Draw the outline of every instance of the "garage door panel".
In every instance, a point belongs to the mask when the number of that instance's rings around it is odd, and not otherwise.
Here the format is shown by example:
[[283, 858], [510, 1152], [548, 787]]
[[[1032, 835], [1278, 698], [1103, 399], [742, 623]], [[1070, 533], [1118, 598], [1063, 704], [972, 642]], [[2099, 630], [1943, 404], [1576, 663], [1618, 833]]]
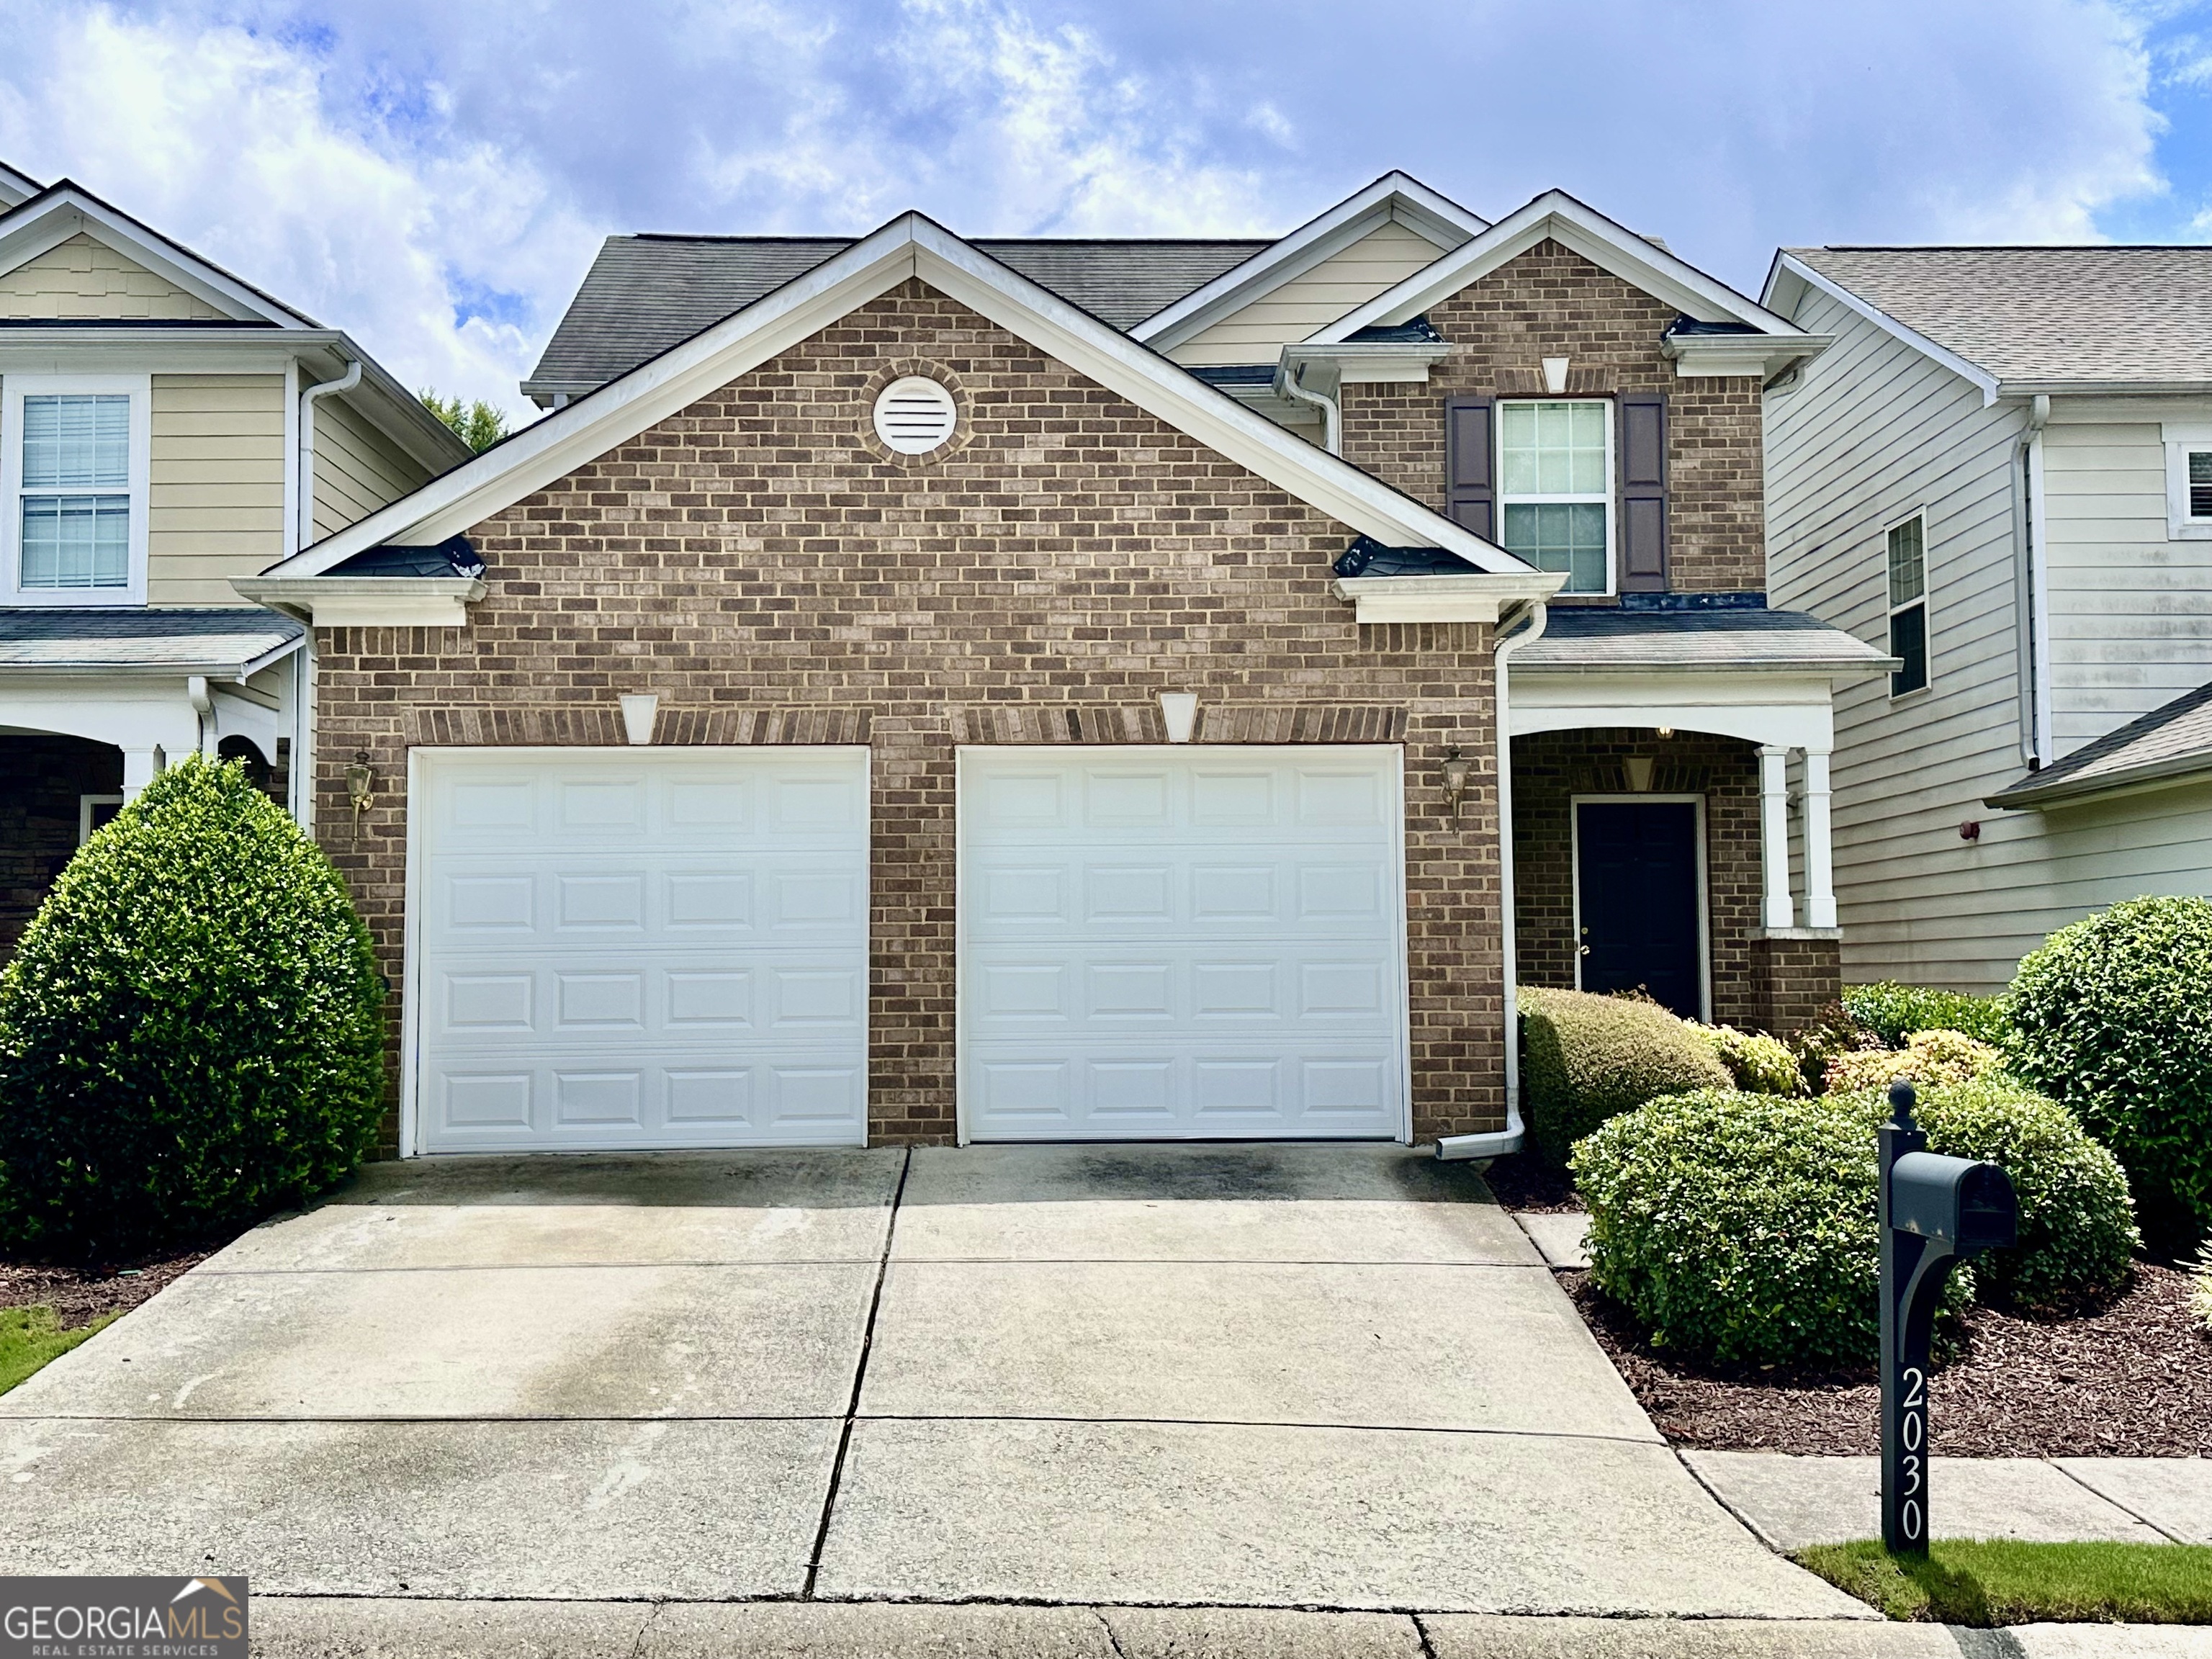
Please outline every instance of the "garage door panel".
[[1364, 1054], [1309, 1043], [1282, 1046], [1221, 1044], [1179, 1054], [1142, 1054], [1087, 1046], [1072, 1054], [1054, 1047], [979, 1046], [969, 1058], [971, 1133], [982, 1139], [1110, 1138], [1181, 1136], [1300, 1135], [1385, 1138], [1397, 1134], [1401, 1116], [1398, 1055], [1380, 1047]]
[[429, 754], [420, 775], [418, 1143], [433, 1151], [863, 1142], [866, 1109], [867, 780], [863, 750], [603, 752], [599, 754]]
[[[1016, 864], [978, 871], [967, 908], [968, 938], [975, 943], [1091, 937], [1156, 938], [1163, 928], [1174, 928], [1179, 939], [1354, 938], [1369, 940], [1395, 927], [1395, 866], [1379, 865], [1372, 845], [1357, 857], [1284, 856], [1267, 861], [1193, 863], [1188, 851], [1140, 864], [1074, 854], [1048, 863], [1024, 847]], [[988, 845], [975, 851], [987, 859], [996, 852]]]

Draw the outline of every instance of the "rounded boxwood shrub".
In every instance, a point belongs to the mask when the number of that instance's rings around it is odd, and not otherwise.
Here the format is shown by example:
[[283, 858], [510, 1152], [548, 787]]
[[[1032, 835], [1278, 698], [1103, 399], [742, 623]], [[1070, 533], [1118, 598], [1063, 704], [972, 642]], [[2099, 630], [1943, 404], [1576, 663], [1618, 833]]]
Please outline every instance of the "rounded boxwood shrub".
[[1833, 1095], [1887, 1088], [1893, 1083], [1904, 1079], [1928, 1088], [1962, 1083], [1992, 1075], [2002, 1068], [2004, 1056], [1996, 1048], [1956, 1031], [1937, 1030], [1913, 1033], [1902, 1049], [1856, 1050], [1840, 1054], [1828, 1063], [1824, 1091]]
[[1886, 1048], [1899, 1048], [1917, 1032], [1942, 1030], [1959, 1032], [1996, 1048], [2003, 1048], [2008, 1042], [2010, 1029], [2005, 998], [1978, 996], [1888, 981], [1873, 984], [1844, 988], [1841, 1000], [1845, 1013], [1855, 1025], [1877, 1037]]
[[239, 768], [192, 757], [169, 768], [82, 848], [57, 884], [0, 979], [0, 1223], [21, 1247], [106, 1259], [193, 1239], [298, 1201], [349, 1172], [372, 1143], [382, 1110], [383, 985], [365, 931], [335, 870], [283, 810], [253, 787]]
[[1747, 1033], [1726, 1025], [1709, 1026], [1690, 1023], [1690, 1027], [1707, 1042], [1730, 1075], [1736, 1087], [1747, 1092], [1797, 1096], [1810, 1092], [1801, 1071], [1799, 1057], [1784, 1041], [1765, 1033]]
[[[2001, 1073], [1918, 1090], [1914, 1117], [1936, 1153], [1996, 1163], [2010, 1177], [2019, 1205], [2018, 1245], [1982, 1256], [1975, 1264], [1976, 1283], [1984, 1297], [2038, 1307], [2067, 1307], [2125, 1284], [2139, 1239], [2124, 1173], [2112, 1155], [2092, 1139], [2067, 1109]], [[1890, 1114], [1885, 1087], [1854, 1097], [1831, 1097], [1838, 1109], [1856, 1113], [1868, 1141]]]
[[2016, 1044], [2014, 1065], [2026, 1080], [2065, 1103], [2127, 1170], [2144, 1220], [2163, 1237], [2199, 1234], [2212, 1227], [2212, 902], [2195, 897], [2134, 899], [2057, 932], [2022, 961], [2008, 999]]
[[1573, 1144], [1608, 1119], [1659, 1096], [1731, 1086], [1731, 1077], [1709, 1044], [1683, 1021], [1654, 1001], [1524, 986], [1518, 992], [1523, 1046], [1522, 1083], [1529, 1132], [1538, 1151], [1555, 1165], [1564, 1163]]

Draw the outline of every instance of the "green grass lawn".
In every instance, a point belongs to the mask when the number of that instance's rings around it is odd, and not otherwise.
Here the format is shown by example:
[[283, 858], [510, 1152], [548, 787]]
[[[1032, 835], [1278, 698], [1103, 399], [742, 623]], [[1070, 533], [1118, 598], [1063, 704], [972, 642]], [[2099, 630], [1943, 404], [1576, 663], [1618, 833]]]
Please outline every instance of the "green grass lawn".
[[52, 1308], [35, 1306], [0, 1309], [0, 1393], [6, 1393], [48, 1363], [94, 1334], [116, 1316], [112, 1315], [80, 1328], [65, 1330], [59, 1328]]
[[1936, 1540], [1925, 1561], [1890, 1556], [1879, 1541], [1809, 1547], [1794, 1556], [1799, 1564], [1894, 1619], [1986, 1627], [2036, 1622], [2108, 1622], [2212, 1624], [2212, 1547], [2111, 1542], [2048, 1544], [2004, 1540]]

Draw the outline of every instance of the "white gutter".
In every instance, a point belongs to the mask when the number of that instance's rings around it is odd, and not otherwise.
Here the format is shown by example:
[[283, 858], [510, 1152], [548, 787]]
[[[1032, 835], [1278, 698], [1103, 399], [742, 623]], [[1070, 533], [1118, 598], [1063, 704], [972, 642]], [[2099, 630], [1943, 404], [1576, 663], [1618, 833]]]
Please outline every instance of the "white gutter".
[[1502, 994], [1506, 1124], [1501, 1132], [1438, 1138], [1436, 1156], [1443, 1160], [1489, 1159], [1519, 1152], [1526, 1130], [1520, 1108], [1518, 1055], [1516, 939], [1515, 915], [1509, 678], [1510, 655], [1544, 635], [1548, 621], [1548, 605], [1541, 599], [1529, 602], [1530, 625], [1498, 643], [1494, 649], [1494, 706], [1497, 711], [1498, 795], [1500, 842], [1499, 860], [1503, 980]]
[[2030, 401], [2026, 428], [2020, 448], [2025, 467], [2023, 513], [2027, 609], [2028, 726], [2022, 746], [2027, 763], [2037, 770], [2054, 761], [2051, 741], [2052, 722], [2047, 556], [2041, 542], [2048, 524], [2044, 504], [2044, 431], [2051, 415], [2050, 396], [2037, 393]]
[[298, 546], [304, 548], [313, 544], [313, 504], [314, 403], [325, 394], [348, 392], [359, 385], [362, 375], [362, 362], [358, 357], [350, 361], [344, 374], [337, 380], [320, 382], [307, 389], [301, 396], [299, 419], [299, 497]]
[[1300, 380], [1304, 363], [1285, 361], [1278, 364], [1274, 383], [1277, 389], [1288, 398], [1318, 409], [1322, 413], [1324, 449], [1331, 455], [1341, 455], [1340, 413], [1336, 399], [1304, 387]]

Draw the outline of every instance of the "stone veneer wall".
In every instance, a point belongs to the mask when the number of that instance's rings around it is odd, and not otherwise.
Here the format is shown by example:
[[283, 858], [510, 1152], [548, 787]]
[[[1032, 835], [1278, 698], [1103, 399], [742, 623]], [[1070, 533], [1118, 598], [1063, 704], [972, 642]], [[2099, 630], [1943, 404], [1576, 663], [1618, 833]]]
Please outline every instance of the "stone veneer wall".
[[[621, 742], [617, 694], [658, 691], [664, 742], [869, 741], [874, 751], [871, 1138], [882, 1142], [942, 1142], [953, 1134], [954, 745], [975, 741], [1159, 741], [1158, 692], [1198, 692], [1203, 741], [1404, 741], [1407, 752], [1407, 846], [1413, 1095], [1418, 1136], [1480, 1131], [1503, 1123], [1502, 1047], [1492, 630], [1478, 624], [1360, 628], [1327, 586], [1351, 532], [919, 282], [911, 282], [472, 530], [491, 589], [465, 629], [319, 629], [318, 819], [325, 843], [350, 884], [394, 985], [400, 985], [407, 747], [411, 742]], [[908, 372], [939, 376], [961, 404], [960, 436], [928, 456], [892, 456], [873, 438], [869, 413], [879, 386]], [[1463, 746], [1481, 767], [1456, 818], [1448, 816], [1434, 773], [1448, 746]], [[368, 750], [383, 787], [356, 834], [343, 776], [356, 750]]]
[[1566, 397], [1590, 397], [1648, 389], [1668, 398], [1669, 586], [1676, 591], [1756, 591], [1765, 588], [1762, 397], [1757, 377], [1681, 377], [1659, 349], [1660, 337], [1678, 314], [1675, 307], [1642, 292], [1557, 242], [1547, 239], [1425, 313], [1453, 349], [1425, 384], [1359, 384], [1342, 390], [1342, 454], [1427, 504], [1442, 508], [1445, 478], [1443, 409], [1448, 396], [1545, 397], [1541, 358], [1565, 356], [1571, 360]]

